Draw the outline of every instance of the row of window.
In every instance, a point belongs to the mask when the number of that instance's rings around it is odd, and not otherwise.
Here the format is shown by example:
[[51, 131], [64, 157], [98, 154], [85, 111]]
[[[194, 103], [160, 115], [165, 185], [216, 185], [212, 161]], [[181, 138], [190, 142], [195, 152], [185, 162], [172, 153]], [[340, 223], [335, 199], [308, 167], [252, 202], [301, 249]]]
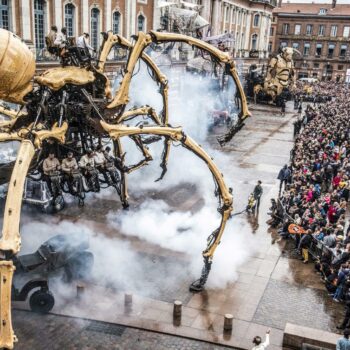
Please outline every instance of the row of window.
[[232, 18], [232, 24], [237, 23], [239, 26], [240, 24], [245, 25], [247, 16], [247, 14], [242, 11], [238, 10], [238, 11], [233, 8], [231, 12], [230, 8], [227, 8], [226, 10], [225, 21], [226, 23], [230, 22], [231, 16]]
[[[306, 62], [302, 62], [304, 63], [301, 63], [300, 68], [305, 68], [303, 69], [312, 68], [310, 63]], [[332, 65], [328, 64], [324, 66], [324, 69], [329, 70], [333, 69], [333, 67]], [[320, 69], [320, 64], [318, 63], [314, 63], [313, 66], [314, 69]], [[340, 64], [341, 65], [337, 65], [337, 69], [339, 70], [343, 70], [344, 69], [344, 65]], [[331, 66], [332, 68], [330, 68]]]
[[3, 28], [8, 30], [10, 25], [9, 14], [9, 0], [0, 0], [0, 28]]
[[[45, 0], [34, 0], [34, 25], [35, 45], [38, 50], [44, 48], [45, 42], [47, 17], [46, 2]], [[93, 8], [90, 14], [91, 45], [96, 49], [99, 45], [99, 40], [101, 13], [99, 9]], [[78, 35], [75, 30], [76, 22], [76, 7], [70, 3], [64, 6], [64, 22], [67, 29], [67, 36], [72, 37]], [[11, 30], [10, 21], [10, 0], [0, 0], [0, 28]], [[117, 34], [121, 33], [121, 13], [117, 11], [112, 14], [112, 26], [113, 32]], [[137, 27], [138, 31], [145, 31], [146, 18], [141, 13], [137, 19]]]
[[[322, 24], [318, 26], [317, 31], [317, 32], [313, 31], [315, 26], [311, 24], [307, 24], [305, 30], [305, 34], [308, 35], [312, 35], [316, 32], [318, 36], [325, 36], [326, 30], [326, 25]], [[284, 23], [282, 27], [282, 34], [285, 35], [291, 34], [298, 35], [304, 34], [302, 32], [301, 34], [302, 25], [300, 24], [295, 24], [294, 26], [294, 30], [293, 34], [291, 31], [291, 27], [289, 23]], [[331, 25], [330, 30], [330, 36], [332, 37], [336, 37], [338, 33], [338, 25]], [[350, 26], [344, 26], [343, 29], [342, 36], [346, 38], [348, 38], [350, 34]]]
[[[238, 25], [240, 25], [242, 21], [242, 25], [244, 26], [246, 25], [246, 22], [247, 14], [240, 11], [232, 11], [232, 23], [234, 24], [236, 21]], [[260, 14], [255, 14], [253, 18], [253, 27], [259, 27], [260, 25], [261, 18]], [[227, 8], [226, 13], [225, 22], [230, 22], [230, 16], [231, 16], [229, 8], [228, 10]], [[243, 21], [242, 19], [243, 17]]]
[[[327, 57], [331, 58], [334, 56], [335, 52], [336, 44], [330, 43], [328, 45], [324, 45], [321, 43], [316, 43], [315, 50], [315, 57], [319, 57], [323, 54], [327, 54]], [[346, 56], [348, 48], [348, 45], [344, 44], [341, 44], [339, 50], [338, 55], [340, 58], [344, 58]], [[302, 52], [304, 56], [308, 56], [310, 54], [311, 44], [306, 42], [303, 46], [303, 52]], [[300, 51], [300, 45], [298, 42], [294, 42], [293, 44], [292, 42], [292, 47]], [[288, 46], [288, 43], [282, 41], [280, 44], [281, 47], [285, 47]], [[327, 52], [324, 52], [323, 47], [326, 47]]]

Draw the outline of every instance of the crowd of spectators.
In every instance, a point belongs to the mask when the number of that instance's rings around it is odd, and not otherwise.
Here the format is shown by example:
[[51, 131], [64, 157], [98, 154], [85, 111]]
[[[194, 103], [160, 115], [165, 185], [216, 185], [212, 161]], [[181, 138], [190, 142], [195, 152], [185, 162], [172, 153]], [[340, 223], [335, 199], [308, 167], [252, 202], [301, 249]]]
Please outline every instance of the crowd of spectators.
[[[302, 254], [302, 259], [305, 264], [311, 262], [309, 254], [312, 246], [322, 247], [316, 253], [312, 251], [315, 263], [315, 268], [324, 282], [329, 294], [335, 302], [344, 301], [350, 301], [350, 226], [348, 227], [346, 218], [347, 208], [350, 197], [350, 127], [349, 120], [350, 102], [348, 98], [350, 89], [347, 85], [328, 82], [313, 87], [320, 95], [332, 97], [330, 101], [315, 106], [308, 105], [296, 122], [298, 124], [294, 131], [295, 135], [295, 143], [291, 153], [290, 164], [281, 169], [278, 177], [281, 181], [279, 201], [284, 213], [281, 227], [278, 231], [282, 238], [295, 237], [296, 250]], [[301, 230], [292, 235], [289, 229], [292, 222]], [[341, 329], [347, 327], [350, 316], [350, 308], [347, 321], [341, 325]]]

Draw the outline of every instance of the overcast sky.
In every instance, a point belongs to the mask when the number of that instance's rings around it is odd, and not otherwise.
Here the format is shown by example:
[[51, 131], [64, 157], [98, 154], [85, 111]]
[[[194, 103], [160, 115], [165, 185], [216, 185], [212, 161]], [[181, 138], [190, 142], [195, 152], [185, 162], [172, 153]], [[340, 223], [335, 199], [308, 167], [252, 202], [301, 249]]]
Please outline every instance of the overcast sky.
[[[332, 0], [283, 0], [284, 3], [290, 2], [291, 3], [321, 3], [331, 4], [332, 2]], [[350, 4], [350, 0], [337, 0], [337, 4]]]

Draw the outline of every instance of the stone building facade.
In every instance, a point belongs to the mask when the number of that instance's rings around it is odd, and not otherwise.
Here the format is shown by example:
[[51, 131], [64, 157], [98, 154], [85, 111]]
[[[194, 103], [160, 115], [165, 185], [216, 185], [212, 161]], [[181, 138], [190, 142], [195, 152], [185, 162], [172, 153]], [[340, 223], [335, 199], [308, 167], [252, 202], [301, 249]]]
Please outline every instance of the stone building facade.
[[279, 47], [288, 46], [293, 47], [300, 51], [301, 55], [295, 55], [295, 62], [297, 74], [297, 78], [313, 77], [322, 80], [336, 80], [345, 81], [347, 69], [350, 69], [350, 4], [337, 4], [336, 0], [333, 0], [332, 4], [316, 4], [279, 3], [279, 6], [274, 9], [273, 14], [276, 22], [273, 22], [274, 34], [270, 39], [270, 43], [273, 42], [272, 51], [277, 51]]
[[[165, 0], [0, 0], [0, 27], [9, 29], [22, 38], [36, 52], [38, 60], [46, 60], [45, 51], [45, 37], [52, 25], [56, 25], [59, 31], [64, 25], [68, 31], [68, 36], [78, 36], [85, 32], [90, 33], [90, 44], [97, 48], [101, 41], [100, 32], [111, 30], [128, 38], [139, 31], [147, 31], [160, 28], [160, 9], [158, 5], [167, 1]], [[276, 0], [185, 0], [187, 4], [199, 4], [199, 14], [210, 23], [203, 30], [203, 36], [214, 36], [227, 33], [231, 34], [233, 39], [230, 45], [230, 51], [234, 57], [240, 59], [240, 65], [246, 71], [252, 63], [265, 64], [268, 58], [269, 44], [269, 36], [272, 19], [272, 13]], [[168, 0], [169, 4], [178, 0]]]
[[45, 37], [52, 25], [56, 25], [59, 31], [62, 27], [67, 27], [68, 36], [78, 36], [85, 32], [90, 33], [90, 38], [91, 44], [97, 48], [101, 40], [100, 32], [111, 30], [128, 38], [139, 31], [147, 31], [153, 28], [154, 0], [0, 0], [0, 28], [8, 29], [24, 39], [27, 44], [39, 52], [45, 47]]
[[[200, 5], [199, 14], [209, 23], [209, 27], [203, 28], [203, 37], [220, 35], [226, 33], [231, 33], [233, 40], [231, 51], [236, 58], [247, 58], [251, 57], [260, 59], [267, 58], [268, 54], [268, 39], [272, 17], [272, 11], [276, 4], [276, 0], [187, 0], [185, 2]], [[155, 8], [155, 28], [161, 27], [160, 21], [161, 11], [159, 8]], [[168, 0], [169, 3], [175, 2]], [[167, 2], [163, 0], [162, 3]]]
[[202, 2], [204, 6], [203, 11], [204, 17], [208, 19], [211, 24], [211, 35], [217, 35], [227, 32], [233, 34], [234, 40], [234, 57], [243, 58], [267, 58], [268, 50], [268, 37], [271, 25], [272, 15], [272, 11], [274, 7], [274, 1], [266, 0], [215, 0]]

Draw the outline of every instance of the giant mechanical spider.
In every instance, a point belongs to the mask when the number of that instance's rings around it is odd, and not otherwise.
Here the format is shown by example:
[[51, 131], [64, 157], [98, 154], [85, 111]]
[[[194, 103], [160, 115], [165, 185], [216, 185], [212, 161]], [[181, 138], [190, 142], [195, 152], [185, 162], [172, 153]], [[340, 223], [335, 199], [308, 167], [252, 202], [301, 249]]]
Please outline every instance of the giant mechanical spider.
[[[241, 110], [237, 121], [226, 134], [219, 139], [220, 144], [229, 141], [242, 126], [249, 115], [245, 96], [233, 61], [228, 54], [200, 40], [178, 34], [151, 31], [147, 34], [139, 32], [133, 44], [124, 38], [111, 32], [103, 33], [103, 41], [99, 51], [98, 59], [94, 61], [72, 46], [67, 48], [61, 67], [49, 69], [41, 75], [35, 77], [35, 61], [31, 52], [25, 44], [11, 32], [0, 29], [0, 100], [21, 105], [21, 109], [17, 111], [0, 107], [0, 113], [8, 117], [5, 121], [0, 122], [0, 142], [16, 140], [21, 142], [10, 180], [5, 207], [2, 234], [0, 245], [1, 258], [0, 263], [0, 313], [1, 317], [0, 332], [0, 347], [13, 348], [13, 344], [16, 339], [12, 328], [11, 317], [11, 288], [14, 269], [13, 259], [20, 250], [21, 240], [19, 231], [21, 207], [25, 180], [28, 173], [35, 168], [42, 157], [42, 152], [49, 143], [55, 143], [61, 153], [65, 154], [69, 149], [80, 155], [97, 140], [110, 137], [113, 141], [115, 158], [119, 159], [120, 178], [117, 190], [124, 208], [128, 206], [128, 197], [126, 175], [151, 161], [152, 157], [147, 147], [148, 144], [162, 141], [164, 146], [161, 165], [162, 171], [160, 179], [166, 174], [171, 143], [175, 142], [192, 152], [206, 163], [214, 178], [219, 205], [218, 210], [221, 216], [220, 226], [208, 237], [206, 248], [203, 252], [204, 264], [201, 277], [191, 285], [190, 289], [194, 291], [202, 290], [208, 278], [214, 253], [222, 237], [226, 223], [232, 211], [232, 198], [231, 191], [225, 184], [223, 176], [209, 155], [180, 127], [171, 127], [168, 114], [168, 81], [148, 55], [144, 51], [149, 45], [171, 42], [183, 42], [210, 56], [213, 61], [224, 65], [226, 73], [232, 77], [237, 89], [235, 100]], [[158, 85], [163, 101], [163, 110], [159, 116], [151, 106], [141, 106], [126, 110], [129, 99], [129, 86], [139, 58], [147, 65]], [[128, 57], [122, 81], [115, 95], [113, 97], [109, 80], [104, 73], [107, 57], [116, 44], [128, 50]], [[132, 166], [125, 166], [121, 141], [122, 137], [129, 137], [143, 153], [143, 160]], [[140, 116], [145, 116], [146, 122], [132, 126], [125, 124]]]

